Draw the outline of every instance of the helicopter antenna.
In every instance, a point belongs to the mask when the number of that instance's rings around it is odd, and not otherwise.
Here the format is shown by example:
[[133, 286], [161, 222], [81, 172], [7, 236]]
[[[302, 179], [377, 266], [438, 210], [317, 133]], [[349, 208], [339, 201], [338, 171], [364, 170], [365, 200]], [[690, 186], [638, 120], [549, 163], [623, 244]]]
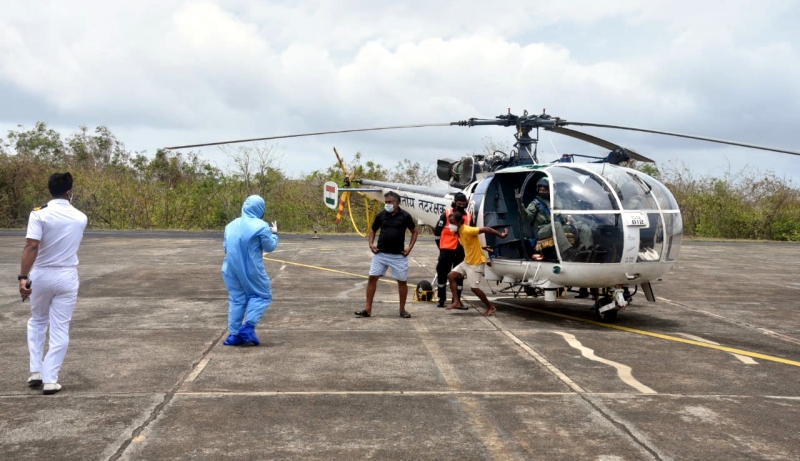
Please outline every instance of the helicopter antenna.
[[[534, 149], [533, 158], [535, 163], [538, 163], [538, 140], [540, 139], [540, 135], [539, 130], [540, 126], [536, 125], [536, 139], [537, 141], [534, 147]], [[542, 116], [546, 116], [546, 108], [542, 108]], [[551, 138], [550, 140], [551, 144], [553, 144]], [[555, 150], [555, 146], [553, 145], [554, 150]], [[527, 111], [526, 114], [527, 116]]]
[[558, 150], [557, 149], [553, 141], [552, 142], [552, 137], [548, 136], [548, 139], [557, 156], [559, 156]]
[[387, 130], [413, 128], [430, 127], [449, 126], [453, 123], [435, 123], [433, 124], [427, 124], [405, 125], [381, 127], [343, 130], [316, 132], [256, 138], [242, 139], [226, 141], [205, 143], [166, 147], [167, 150], [173, 150], [189, 148], [223, 145], [250, 142], [289, 138], [304, 137], [331, 134], [371, 131]]

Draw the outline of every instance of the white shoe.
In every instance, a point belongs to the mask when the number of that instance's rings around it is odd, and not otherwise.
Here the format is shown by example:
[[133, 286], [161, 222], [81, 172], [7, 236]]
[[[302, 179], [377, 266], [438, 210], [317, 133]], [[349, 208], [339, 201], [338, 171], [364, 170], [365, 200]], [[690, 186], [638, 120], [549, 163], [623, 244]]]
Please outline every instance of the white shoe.
[[62, 389], [61, 385], [57, 383], [46, 383], [45, 385], [44, 383], [43, 394], [45, 395], [49, 395], [54, 394], [58, 392]]
[[34, 372], [36, 373], [31, 373], [31, 376], [29, 377], [27, 382], [29, 387], [37, 387], [42, 385], [42, 374], [39, 372]]

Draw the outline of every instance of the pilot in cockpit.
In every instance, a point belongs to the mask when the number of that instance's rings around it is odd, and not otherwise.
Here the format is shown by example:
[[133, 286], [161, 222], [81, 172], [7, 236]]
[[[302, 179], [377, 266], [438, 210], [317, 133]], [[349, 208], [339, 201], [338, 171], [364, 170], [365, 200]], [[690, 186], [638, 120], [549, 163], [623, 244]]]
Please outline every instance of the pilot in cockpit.
[[537, 194], [524, 210], [526, 217], [532, 221], [532, 225], [536, 232], [536, 240], [535, 251], [540, 253], [548, 260], [557, 260], [554, 249], [556, 243], [563, 260], [573, 260], [576, 251], [565, 234], [564, 224], [559, 214], [555, 224], [556, 234], [554, 240], [553, 235], [552, 219], [549, 178], [543, 177], [536, 182]]
[[[556, 213], [555, 224], [551, 226], [552, 218], [551, 205], [555, 204], [557, 209], [565, 209], [563, 201], [568, 202], [567, 208], [577, 208], [580, 201], [566, 189], [562, 191], [563, 197], [558, 196], [551, 200], [549, 178], [543, 177], [536, 182], [537, 195], [524, 210], [524, 216], [531, 220], [537, 238], [534, 251], [543, 255], [545, 260], [557, 260], [554, 248], [556, 244], [563, 260], [568, 261], [575, 261], [579, 252], [592, 250], [593, 242], [593, 235], [592, 231], [595, 225], [590, 216], [584, 214], [568, 215]], [[553, 226], [556, 233], [555, 240], [553, 237]]]

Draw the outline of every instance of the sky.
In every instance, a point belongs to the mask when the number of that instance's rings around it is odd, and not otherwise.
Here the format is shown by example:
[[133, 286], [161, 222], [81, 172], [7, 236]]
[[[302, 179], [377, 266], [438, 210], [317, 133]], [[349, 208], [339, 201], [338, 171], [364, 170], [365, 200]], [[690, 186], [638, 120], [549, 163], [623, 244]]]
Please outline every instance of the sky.
[[[403, 125], [445, 123], [472, 118], [491, 118], [507, 112], [547, 113], [571, 121], [611, 124], [690, 134], [800, 151], [800, 1], [680, 0], [663, 1], [593, 0], [497, 3], [479, 0], [379, 2], [372, 1], [142, 0], [135, 2], [72, 0], [30, 2], [14, 0], [4, 2], [0, 23], [0, 133], [43, 122], [67, 136], [82, 127], [107, 126], [129, 150], [153, 156], [159, 147], [301, 133]], [[389, 168], [404, 158], [433, 168], [437, 158], [457, 158], [492, 145], [511, 150], [514, 131], [510, 127], [433, 127], [288, 139], [257, 144], [271, 149], [280, 168], [294, 177], [333, 165], [333, 147], [349, 161], [356, 152]], [[800, 186], [800, 156], [618, 130], [571, 127], [631, 148], [655, 160], [658, 168], [688, 168], [696, 177], [734, 175], [744, 171], [771, 172]], [[539, 160], [550, 161], [565, 153], [604, 156], [608, 151], [558, 134], [540, 132]], [[236, 146], [193, 149], [203, 159], [227, 169]]]

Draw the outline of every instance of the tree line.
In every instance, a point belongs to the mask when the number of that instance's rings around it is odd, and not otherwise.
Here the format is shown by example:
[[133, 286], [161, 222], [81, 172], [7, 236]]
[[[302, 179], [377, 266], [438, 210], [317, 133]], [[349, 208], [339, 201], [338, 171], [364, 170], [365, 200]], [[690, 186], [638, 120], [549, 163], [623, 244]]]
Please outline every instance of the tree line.
[[[39, 122], [31, 129], [10, 130], [4, 140], [0, 140], [0, 228], [21, 228], [26, 226], [30, 210], [48, 202], [47, 179], [52, 172], [70, 171], [75, 181], [73, 204], [89, 216], [89, 227], [96, 229], [179, 229], [186, 230], [219, 229], [241, 215], [241, 206], [247, 196], [257, 194], [266, 198], [265, 218], [278, 222], [283, 232], [352, 232], [351, 222], [343, 219], [339, 225], [334, 223], [334, 213], [322, 204], [323, 183], [332, 179], [342, 185], [344, 177], [339, 164], [334, 164], [299, 178], [287, 175], [278, 165], [278, 157], [270, 146], [251, 146], [227, 150], [232, 166], [225, 171], [191, 152], [186, 154], [159, 149], [152, 158], [140, 153], [128, 151], [107, 127], [83, 128], [67, 137]], [[356, 154], [347, 167], [349, 172], [355, 168], [355, 177], [398, 182], [413, 182], [430, 186], [436, 179], [434, 173], [419, 164], [404, 160], [389, 169]], [[355, 197], [354, 206], [363, 208], [363, 198]], [[363, 216], [359, 225], [364, 228]]]
[[[332, 212], [322, 202], [322, 184], [331, 180], [343, 185], [344, 176], [338, 163], [300, 177], [290, 177], [279, 167], [277, 155], [270, 146], [249, 146], [225, 151], [232, 159], [232, 166], [224, 170], [194, 154], [158, 150], [152, 158], [140, 152], [131, 152], [105, 127], [81, 127], [67, 138], [40, 121], [33, 128], [12, 130], [0, 142], [0, 228], [24, 228], [31, 209], [48, 201], [47, 178], [54, 171], [70, 171], [75, 179], [74, 205], [88, 215], [90, 229], [180, 229], [185, 230], [220, 229], [241, 214], [241, 206], [247, 195], [258, 194], [267, 198], [265, 216], [269, 221], [278, 221], [282, 231], [336, 233], [354, 231], [348, 217], [335, 225]], [[661, 171], [651, 165], [633, 165], [663, 182], [673, 193], [681, 208], [686, 236], [697, 237], [800, 241], [800, 190], [774, 174], [748, 170], [720, 178], [694, 177], [688, 168]], [[346, 168], [355, 170], [355, 177], [432, 186], [438, 181], [432, 168], [406, 159], [389, 168], [356, 154]], [[355, 195], [353, 204], [358, 227], [365, 229], [364, 198]]]

